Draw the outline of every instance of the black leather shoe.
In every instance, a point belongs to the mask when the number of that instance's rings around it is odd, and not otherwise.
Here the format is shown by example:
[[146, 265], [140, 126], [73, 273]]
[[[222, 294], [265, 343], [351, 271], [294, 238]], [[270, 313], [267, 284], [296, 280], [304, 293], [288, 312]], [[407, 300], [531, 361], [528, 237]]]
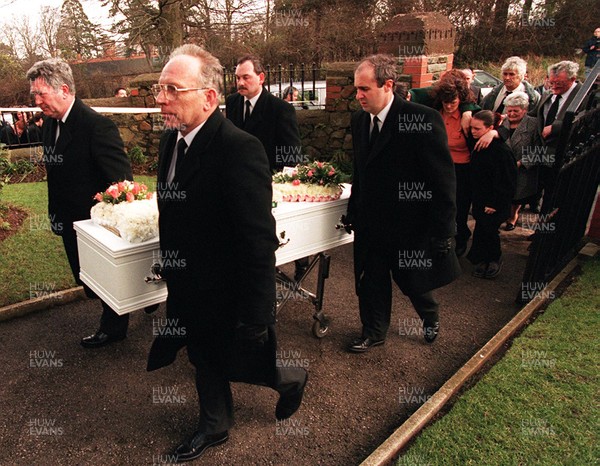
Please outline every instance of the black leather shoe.
[[371, 347], [378, 346], [384, 344], [385, 340], [375, 340], [368, 338], [361, 338], [363, 337], [355, 339], [347, 349], [351, 352], [358, 353], [362, 353], [368, 351]]
[[179, 463], [193, 460], [199, 457], [209, 448], [223, 443], [228, 440], [228, 432], [226, 431], [215, 434], [206, 434], [198, 431], [193, 434], [191, 439], [178, 446], [175, 451], [175, 462]]
[[485, 274], [485, 278], [487, 279], [491, 279], [496, 277], [500, 272], [503, 264], [502, 259], [500, 259], [496, 262], [490, 262], [487, 270]]
[[85, 337], [81, 341], [81, 345], [86, 348], [98, 348], [106, 345], [113, 342], [120, 341], [126, 338], [126, 335], [120, 336], [112, 336], [105, 333], [101, 331], [97, 331], [95, 334]]
[[485, 275], [487, 271], [488, 265], [489, 264], [485, 262], [481, 262], [476, 265], [476, 266], [472, 273], [473, 276], [477, 278], [484, 278]]
[[431, 321], [424, 320], [423, 323], [424, 338], [427, 343], [433, 343], [437, 337], [439, 332], [440, 327], [439, 320]]
[[305, 370], [304, 375], [304, 379], [291, 385], [288, 389], [280, 393], [280, 397], [276, 406], [275, 415], [277, 420], [283, 420], [292, 416], [299, 408], [301, 404], [305, 387], [308, 379], [308, 374]]

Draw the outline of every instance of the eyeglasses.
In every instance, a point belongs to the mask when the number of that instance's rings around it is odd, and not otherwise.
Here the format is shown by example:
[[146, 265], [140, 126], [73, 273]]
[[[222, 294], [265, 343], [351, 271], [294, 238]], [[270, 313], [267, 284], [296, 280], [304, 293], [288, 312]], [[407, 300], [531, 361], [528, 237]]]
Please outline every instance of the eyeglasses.
[[155, 84], [151, 86], [151, 90], [155, 98], [158, 98], [159, 94], [163, 92], [166, 99], [170, 101], [175, 100], [179, 92], [203, 90], [209, 89], [208, 87], [198, 88], [178, 88], [174, 85], [170, 84]]

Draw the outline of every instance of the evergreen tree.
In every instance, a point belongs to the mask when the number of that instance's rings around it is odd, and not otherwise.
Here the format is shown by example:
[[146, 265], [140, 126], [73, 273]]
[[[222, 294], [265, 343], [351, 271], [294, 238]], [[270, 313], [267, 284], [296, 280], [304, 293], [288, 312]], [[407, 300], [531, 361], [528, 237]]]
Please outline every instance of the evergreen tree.
[[99, 27], [93, 24], [85, 13], [79, 0], [64, 0], [60, 13], [60, 22], [57, 34], [57, 45], [63, 58], [68, 60], [96, 58], [103, 55], [103, 46], [108, 41]]

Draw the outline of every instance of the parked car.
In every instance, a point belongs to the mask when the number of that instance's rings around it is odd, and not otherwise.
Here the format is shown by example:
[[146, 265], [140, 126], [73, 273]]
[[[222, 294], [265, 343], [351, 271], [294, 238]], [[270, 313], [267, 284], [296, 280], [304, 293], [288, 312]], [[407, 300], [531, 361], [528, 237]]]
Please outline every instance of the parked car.
[[475, 75], [474, 77], [473, 84], [481, 88], [482, 97], [484, 97], [497, 85], [502, 83], [503, 81], [487, 72], [482, 70], [474, 70]]
[[[313, 81], [305, 81], [303, 89], [301, 82], [294, 82], [294, 86], [298, 89], [299, 93], [298, 97], [298, 101], [290, 102], [298, 109], [325, 109], [326, 87], [326, 81], [324, 80], [314, 81], [314, 91], [313, 88]], [[269, 91], [274, 95], [280, 97], [281, 93], [289, 86], [289, 83], [282, 83], [280, 84], [271, 84], [269, 87]]]

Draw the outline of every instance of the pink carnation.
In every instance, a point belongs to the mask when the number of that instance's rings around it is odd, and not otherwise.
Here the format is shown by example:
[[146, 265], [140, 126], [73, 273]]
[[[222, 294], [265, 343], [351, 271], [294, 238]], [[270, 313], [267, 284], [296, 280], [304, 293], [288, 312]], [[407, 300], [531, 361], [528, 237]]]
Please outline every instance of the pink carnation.
[[332, 169], [328, 172], [328, 176], [333, 176], [335, 174], [335, 170], [334, 168], [330, 168]]
[[112, 185], [107, 189], [106, 193], [108, 194], [115, 199], [116, 199], [119, 197], [120, 193], [118, 188], [116, 185]]
[[98, 201], [102, 201], [103, 199], [102, 193], [97, 193], [94, 197], [95, 200]]
[[307, 174], [308, 177], [312, 177], [314, 173], [313, 170], [309, 170]]
[[135, 199], [135, 197], [133, 193], [131, 192], [127, 192], [126, 195], [126, 201], [129, 202], [133, 202]]

